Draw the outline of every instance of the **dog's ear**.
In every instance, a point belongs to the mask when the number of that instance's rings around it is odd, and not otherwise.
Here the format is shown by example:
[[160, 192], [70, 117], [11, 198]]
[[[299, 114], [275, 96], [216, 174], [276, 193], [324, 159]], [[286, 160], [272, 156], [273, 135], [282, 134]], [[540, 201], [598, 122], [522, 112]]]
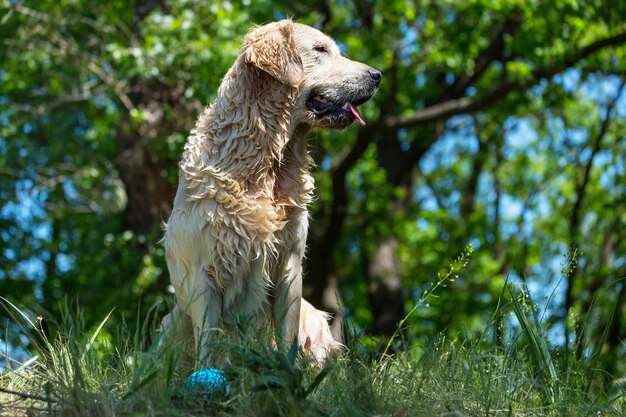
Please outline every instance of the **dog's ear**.
[[295, 43], [294, 34], [294, 23], [290, 20], [284, 20], [253, 28], [246, 36], [240, 52], [245, 62], [262, 70], [283, 83], [292, 87], [298, 87], [304, 79], [303, 65]]

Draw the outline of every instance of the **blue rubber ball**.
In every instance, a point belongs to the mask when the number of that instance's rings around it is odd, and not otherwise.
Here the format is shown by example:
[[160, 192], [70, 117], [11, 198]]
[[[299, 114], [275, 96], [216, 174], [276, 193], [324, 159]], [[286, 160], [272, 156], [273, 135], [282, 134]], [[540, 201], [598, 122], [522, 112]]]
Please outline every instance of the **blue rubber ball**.
[[202, 369], [195, 372], [190, 375], [185, 382], [184, 387], [187, 390], [191, 390], [203, 392], [211, 392], [217, 389], [222, 389], [227, 393], [231, 393], [231, 386], [226, 384], [227, 380], [222, 370], [214, 368], [205, 368], [207, 369]]

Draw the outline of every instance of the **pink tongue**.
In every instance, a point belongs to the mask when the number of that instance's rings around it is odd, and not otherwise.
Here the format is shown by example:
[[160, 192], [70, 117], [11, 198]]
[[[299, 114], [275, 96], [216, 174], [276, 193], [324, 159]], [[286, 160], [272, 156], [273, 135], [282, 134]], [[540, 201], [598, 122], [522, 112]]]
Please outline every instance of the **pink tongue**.
[[348, 109], [352, 114], [359, 122], [361, 124], [364, 126], [366, 125], [365, 121], [363, 120], [356, 107], [350, 103], [348, 103]]

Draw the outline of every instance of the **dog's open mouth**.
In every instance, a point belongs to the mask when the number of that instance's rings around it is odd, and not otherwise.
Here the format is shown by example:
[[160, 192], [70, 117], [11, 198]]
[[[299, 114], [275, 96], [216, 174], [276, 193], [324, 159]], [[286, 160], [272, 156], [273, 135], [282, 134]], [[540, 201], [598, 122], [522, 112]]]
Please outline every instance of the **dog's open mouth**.
[[357, 99], [353, 101], [339, 102], [332, 101], [321, 95], [317, 94], [312, 94], [307, 101], [307, 106], [317, 117], [321, 117], [333, 114], [338, 115], [343, 113], [349, 115], [358, 121], [362, 125], [366, 124], [359, 112], [357, 106], [367, 101], [371, 97], [365, 97]]

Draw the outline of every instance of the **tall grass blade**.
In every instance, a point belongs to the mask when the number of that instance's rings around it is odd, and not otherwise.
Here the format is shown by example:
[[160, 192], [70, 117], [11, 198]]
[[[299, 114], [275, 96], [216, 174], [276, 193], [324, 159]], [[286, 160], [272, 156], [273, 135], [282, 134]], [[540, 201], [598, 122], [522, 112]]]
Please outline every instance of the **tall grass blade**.
[[331, 369], [327, 367], [321, 370], [306, 390], [304, 396], [307, 397], [319, 386], [328, 375]]
[[115, 309], [114, 307], [105, 317], [99, 325], [87, 344], [81, 356], [81, 360], [85, 355], [90, 350], [96, 340], [102, 329], [108, 320]]
[[[548, 344], [547, 339], [535, 314], [526, 312], [519, 299], [517, 294], [512, 290], [510, 285], [507, 284], [507, 288], [511, 297], [511, 303], [514, 313], [518, 320], [523, 333], [526, 337], [529, 347], [535, 372], [541, 379], [544, 385], [544, 391], [546, 398], [551, 404], [560, 401], [560, 389], [558, 386], [558, 378], [557, 373]], [[530, 296], [522, 295], [529, 298], [528, 299], [532, 306]]]
[[[35, 323], [23, 312], [20, 309], [7, 299], [1, 296], [0, 295], [0, 300], [2, 300], [2, 302], [7, 304], [11, 307], [13, 311], [17, 312], [31, 327], [36, 329], [37, 328]], [[5, 307], [5, 308], [8, 312], [12, 311]]]
[[158, 376], [159, 370], [154, 370], [138, 382], [134, 384], [132, 384], [128, 391], [122, 396], [122, 400], [125, 400], [129, 398], [139, 391], [142, 388], [147, 385], [151, 382]]

